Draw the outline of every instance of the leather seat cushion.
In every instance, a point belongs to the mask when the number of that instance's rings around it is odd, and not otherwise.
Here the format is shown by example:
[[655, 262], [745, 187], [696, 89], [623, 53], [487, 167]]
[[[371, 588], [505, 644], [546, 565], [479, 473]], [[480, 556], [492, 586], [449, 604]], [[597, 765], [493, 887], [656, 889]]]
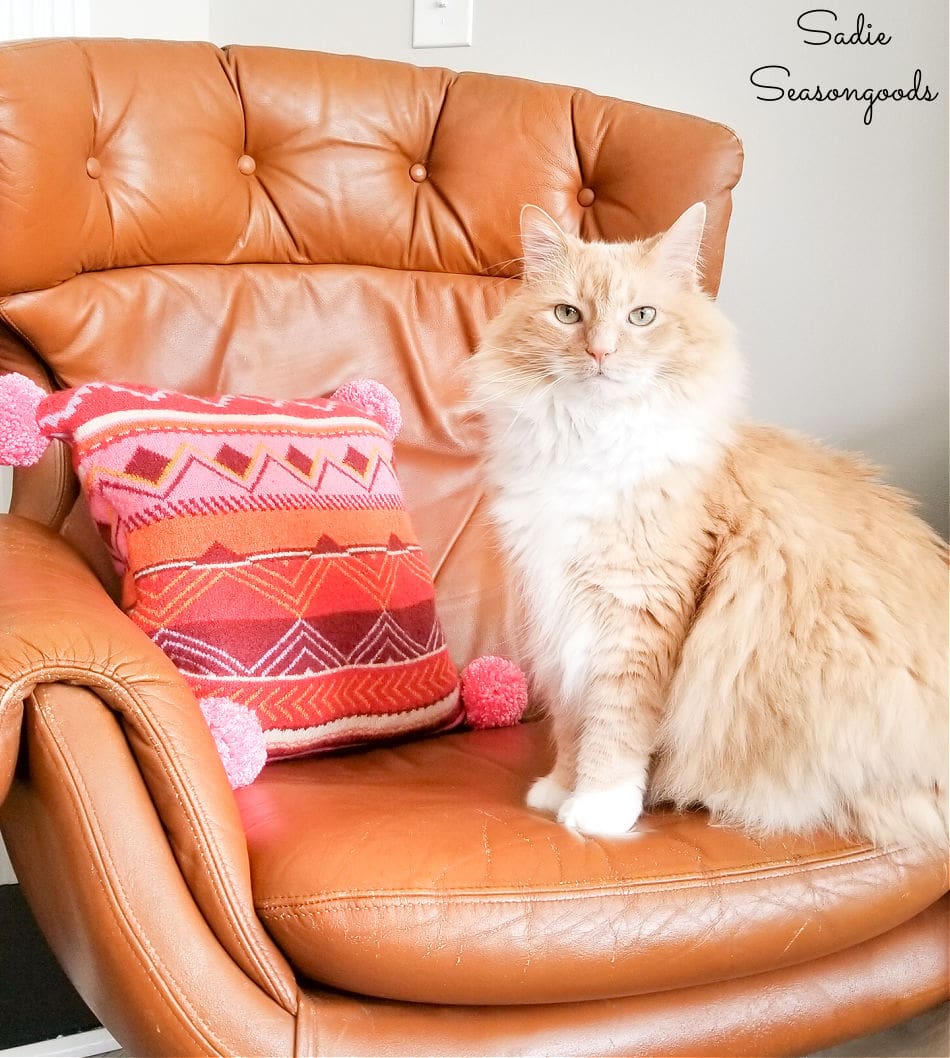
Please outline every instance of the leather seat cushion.
[[404, 744], [269, 765], [252, 786], [236, 791], [249, 846], [255, 904], [266, 927], [299, 973], [317, 982], [365, 995], [415, 1002], [485, 1004], [562, 1002], [641, 994], [726, 980], [808, 961], [887, 932], [938, 900], [945, 887], [946, 865], [911, 849], [887, 852], [843, 843], [828, 834], [763, 840], [710, 824], [704, 813], [655, 812], [643, 818], [634, 836], [623, 839], [582, 838], [523, 806], [530, 781], [550, 767], [546, 725], [534, 723], [508, 729], [457, 733]]

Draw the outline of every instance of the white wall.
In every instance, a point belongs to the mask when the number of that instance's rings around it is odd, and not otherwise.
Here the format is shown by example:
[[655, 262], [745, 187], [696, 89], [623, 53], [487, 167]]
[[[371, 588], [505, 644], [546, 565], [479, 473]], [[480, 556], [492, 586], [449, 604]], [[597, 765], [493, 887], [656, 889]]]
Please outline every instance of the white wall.
[[[751, 368], [751, 414], [815, 434], [839, 445], [862, 449], [887, 467], [889, 477], [920, 497], [930, 521], [947, 532], [947, 287], [948, 25], [946, 0], [868, 0], [859, 4], [815, 3], [838, 11], [838, 29], [850, 36], [860, 10], [873, 30], [893, 37], [886, 45], [808, 45], [795, 20], [812, 6], [807, 1], [667, 0], [662, 4], [622, 0], [475, 0], [474, 47], [415, 51], [410, 46], [412, 0], [369, 0], [344, 5], [323, 0], [210, 0], [210, 34], [215, 43], [254, 43], [344, 52], [530, 77], [695, 113], [727, 123], [744, 139], [747, 156], [745, 174], [738, 189], [720, 301], [738, 326]], [[789, 67], [792, 78], [759, 82], [790, 86], [910, 87], [916, 68], [939, 96], [935, 102], [884, 102], [875, 106], [871, 126], [862, 124], [863, 103], [759, 102], [749, 74], [766, 63]], [[805, 19], [812, 28], [831, 25], [828, 15]]]
[[160, 3], [131, 3], [126, 0], [0, 0], [0, 40], [48, 36], [104, 36], [177, 39], [208, 39], [210, 35], [210, 0], [164, 0]]
[[11, 884], [16, 882], [16, 877], [9, 859], [8, 852], [0, 839], [0, 884]]
[[162, 0], [158, 2], [131, 2], [127, 0], [86, 0], [89, 6], [90, 35], [100, 37], [156, 38], [181, 40], [210, 39], [210, 0]]

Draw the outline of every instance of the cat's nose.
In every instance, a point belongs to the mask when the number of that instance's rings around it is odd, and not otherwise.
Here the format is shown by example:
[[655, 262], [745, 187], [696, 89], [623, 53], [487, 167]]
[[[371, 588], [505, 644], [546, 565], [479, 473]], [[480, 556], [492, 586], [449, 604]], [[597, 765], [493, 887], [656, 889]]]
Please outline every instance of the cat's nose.
[[596, 363], [598, 368], [602, 368], [608, 356], [612, 353], [612, 349], [606, 345], [597, 343], [597, 344], [592, 343], [587, 346], [587, 353]]

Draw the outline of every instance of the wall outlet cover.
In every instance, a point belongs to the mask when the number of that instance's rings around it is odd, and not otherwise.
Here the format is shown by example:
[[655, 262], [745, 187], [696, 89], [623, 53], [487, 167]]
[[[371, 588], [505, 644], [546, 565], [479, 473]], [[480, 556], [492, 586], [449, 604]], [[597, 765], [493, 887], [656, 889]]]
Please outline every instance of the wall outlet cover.
[[474, 0], [414, 0], [412, 46], [416, 48], [472, 46], [473, 11]]

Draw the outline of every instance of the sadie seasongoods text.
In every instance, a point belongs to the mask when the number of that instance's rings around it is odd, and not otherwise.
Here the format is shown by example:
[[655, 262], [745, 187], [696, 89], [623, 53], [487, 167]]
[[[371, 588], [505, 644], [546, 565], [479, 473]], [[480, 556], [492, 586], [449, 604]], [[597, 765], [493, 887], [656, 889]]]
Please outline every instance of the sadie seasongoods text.
[[[774, 64], [757, 67], [750, 75], [750, 82], [761, 91], [755, 98], [767, 102], [820, 102], [856, 101], [864, 103], [863, 119], [864, 125], [871, 125], [875, 106], [886, 101], [903, 102], [934, 102], [940, 94], [924, 83], [922, 70], [918, 67], [905, 84], [884, 88], [825, 85], [794, 87], [788, 84], [793, 75], [788, 66]], [[893, 40], [891, 35], [874, 27], [861, 12], [857, 15], [853, 32], [839, 29], [838, 13], [829, 9], [811, 9], [799, 15], [795, 23], [802, 32], [804, 44], [818, 47], [828, 45], [833, 47], [846, 46], [885, 47]]]

